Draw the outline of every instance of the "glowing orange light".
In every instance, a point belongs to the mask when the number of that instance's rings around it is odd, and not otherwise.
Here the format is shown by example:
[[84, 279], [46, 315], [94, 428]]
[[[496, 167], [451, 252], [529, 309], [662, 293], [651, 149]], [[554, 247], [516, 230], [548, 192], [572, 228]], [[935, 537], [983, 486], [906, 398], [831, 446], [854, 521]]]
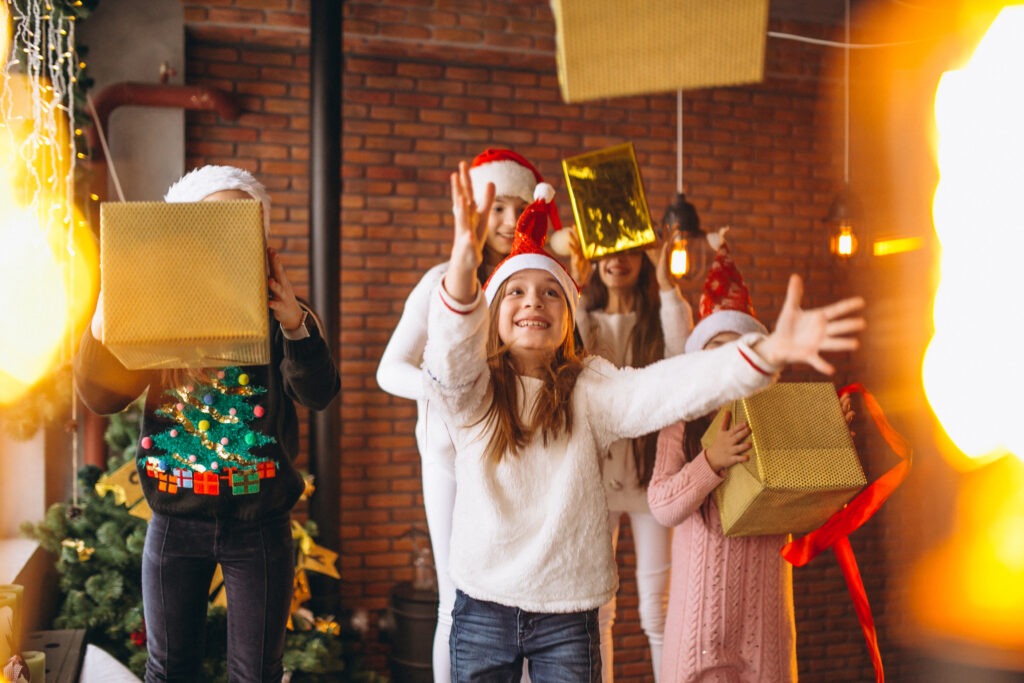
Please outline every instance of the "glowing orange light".
[[672, 275], [676, 277], [685, 277], [690, 271], [691, 265], [691, 261], [688, 250], [688, 240], [683, 237], [677, 237], [674, 242], [672, 250], [670, 254], [669, 268]]
[[849, 258], [856, 252], [857, 246], [857, 241], [852, 231], [852, 226], [846, 222], [841, 222], [838, 233], [832, 236], [830, 243], [830, 249], [833, 254], [843, 258]]
[[1019, 428], [1019, 389], [1024, 381], [1024, 363], [1018, 362], [1021, 319], [1017, 304], [1024, 239], [1019, 202], [1021, 184], [1020, 161], [1024, 156], [1024, 91], [1019, 87], [1024, 71], [1024, 6], [1003, 8], [964, 69], [943, 74], [935, 99], [936, 121], [939, 135], [937, 153], [940, 176], [933, 203], [934, 226], [942, 247], [941, 280], [934, 299], [934, 334], [923, 360], [923, 386], [932, 409], [952, 441], [970, 458], [985, 458], [1008, 452], [1024, 457], [1024, 433]]
[[872, 251], [874, 256], [885, 256], [899, 254], [917, 250], [922, 248], [923, 244], [923, 240], [919, 237], [910, 237], [908, 238], [898, 238], [876, 241], [873, 245]]
[[67, 125], [60, 125], [40, 136], [32, 116], [33, 107], [54, 105], [46, 96], [33, 93], [29, 79], [12, 74], [0, 80], [0, 93], [5, 104], [3, 125], [0, 129], [0, 246], [0, 291], [5, 292], [1, 314], [5, 323], [0, 339], [0, 404], [12, 404], [52, 371], [57, 363], [68, 360], [74, 343], [87, 322], [98, 284], [96, 247], [88, 226], [68, 207], [70, 193], [67, 184], [70, 150]]

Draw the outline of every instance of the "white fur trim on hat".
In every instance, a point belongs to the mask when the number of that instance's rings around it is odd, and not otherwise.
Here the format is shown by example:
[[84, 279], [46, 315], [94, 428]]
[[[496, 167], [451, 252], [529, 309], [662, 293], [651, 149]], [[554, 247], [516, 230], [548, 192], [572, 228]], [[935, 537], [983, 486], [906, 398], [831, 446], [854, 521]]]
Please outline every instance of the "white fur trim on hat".
[[207, 165], [195, 169], [187, 173], [169, 188], [164, 197], [164, 201], [172, 203], [199, 202], [214, 193], [227, 190], [242, 190], [262, 203], [263, 210], [264, 231], [269, 234], [270, 198], [264, 186], [249, 172], [236, 167], [216, 165]]
[[532, 202], [537, 181], [533, 170], [511, 160], [496, 160], [472, 167], [469, 171], [474, 191], [474, 200], [479, 204], [483, 204], [487, 184], [492, 182], [495, 186], [495, 197], [505, 196], [519, 198], [528, 203]]
[[537, 253], [524, 253], [506, 258], [491, 275], [484, 291], [486, 300], [489, 306], [501, 285], [514, 274], [521, 271], [531, 269], [543, 270], [554, 276], [559, 283], [566, 297], [569, 306], [571, 319], [575, 320], [575, 314], [579, 301], [580, 295], [578, 286], [563, 266], [549, 256]]
[[768, 334], [767, 328], [754, 317], [741, 311], [724, 309], [713, 312], [705, 317], [694, 327], [685, 344], [685, 353], [702, 350], [707, 343], [720, 333], [731, 332], [741, 335], [753, 332]]

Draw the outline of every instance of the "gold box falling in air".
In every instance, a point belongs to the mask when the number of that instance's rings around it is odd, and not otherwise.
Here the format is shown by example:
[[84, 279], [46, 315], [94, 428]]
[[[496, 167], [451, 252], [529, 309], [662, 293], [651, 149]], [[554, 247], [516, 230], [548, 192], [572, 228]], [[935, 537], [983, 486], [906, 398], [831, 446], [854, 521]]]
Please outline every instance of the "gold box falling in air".
[[730, 536], [801, 533], [816, 529], [858, 493], [867, 483], [834, 387], [828, 382], [782, 383], [721, 409], [701, 440], [705, 449], [713, 442], [726, 409], [733, 410], [733, 424], [747, 422], [750, 426], [752, 447], [748, 461], [730, 467], [715, 494], [724, 533]]
[[631, 142], [564, 159], [562, 164], [582, 251], [587, 260], [599, 259], [605, 256], [649, 245], [656, 241], [656, 234], [653, 228], [644, 192], [642, 179]]
[[262, 205], [256, 200], [184, 203], [144, 202], [106, 202], [101, 205], [100, 261], [102, 306], [104, 311], [103, 342], [128, 369], [257, 365], [269, 363], [269, 332], [265, 237], [262, 221]]
[[551, 5], [555, 22], [558, 76], [562, 97], [566, 103], [688, 89], [727, 86], [763, 81], [769, 10], [769, 0], [645, 0], [638, 2], [619, 0], [552, 0]]

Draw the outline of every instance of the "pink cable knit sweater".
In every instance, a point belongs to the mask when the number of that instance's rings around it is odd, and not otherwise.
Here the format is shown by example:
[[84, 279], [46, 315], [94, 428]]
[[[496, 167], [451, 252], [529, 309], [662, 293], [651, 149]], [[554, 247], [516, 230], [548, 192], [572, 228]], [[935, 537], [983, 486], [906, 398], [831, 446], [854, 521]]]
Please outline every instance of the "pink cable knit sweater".
[[785, 683], [797, 680], [791, 566], [778, 554], [787, 536], [724, 537], [717, 508], [712, 495], [707, 524], [700, 511], [701, 505], [723, 480], [710, 467], [703, 452], [692, 462], [687, 462], [682, 447], [685, 424], [681, 422], [663, 429], [659, 434], [656, 465], [648, 491], [650, 510], [661, 524], [673, 527], [672, 570], [660, 681], [664, 683], [716, 682], [725, 683]]

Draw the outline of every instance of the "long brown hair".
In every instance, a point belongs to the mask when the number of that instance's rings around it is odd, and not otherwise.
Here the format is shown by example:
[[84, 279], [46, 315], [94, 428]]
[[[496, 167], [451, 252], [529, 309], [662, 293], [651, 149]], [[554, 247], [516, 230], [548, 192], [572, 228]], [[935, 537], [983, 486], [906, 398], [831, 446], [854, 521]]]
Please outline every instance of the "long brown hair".
[[543, 379], [544, 385], [531, 413], [524, 423], [517, 410], [521, 380], [513, 365], [508, 346], [502, 342], [498, 333], [498, 309], [505, 294], [507, 282], [500, 286], [490, 306], [490, 319], [487, 343], [487, 360], [490, 371], [491, 402], [482, 420], [492, 432], [485, 451], [485, 457], [493, 463], [499, 463], [507, 452], [516, 457], [539, 432], [544, 444], [563, 435], [572, 436], [572, 410], [571, 395], [577, 379], [583, 367], [571, 329], [567, 329], [564, 341], [553, 355]]
[[[655, 268], [647, 257], [643, 255], [637, 281], [634, 288], [636, 293], [635, 308], [637, 320], [629, 336], [630, 363], [631, 367], [643, 367], [664, 358], [665, 341], [660, 318], [660, 297]], [[638, 437], [631, 442], [635, 467], [640, 485], [646, 488], [652, 476], [656, 457], [657, 432]], [[588, 282], [587, 311], [602, 310], [608, 305], [609, 297], [608, 289], [598, 274]]]

